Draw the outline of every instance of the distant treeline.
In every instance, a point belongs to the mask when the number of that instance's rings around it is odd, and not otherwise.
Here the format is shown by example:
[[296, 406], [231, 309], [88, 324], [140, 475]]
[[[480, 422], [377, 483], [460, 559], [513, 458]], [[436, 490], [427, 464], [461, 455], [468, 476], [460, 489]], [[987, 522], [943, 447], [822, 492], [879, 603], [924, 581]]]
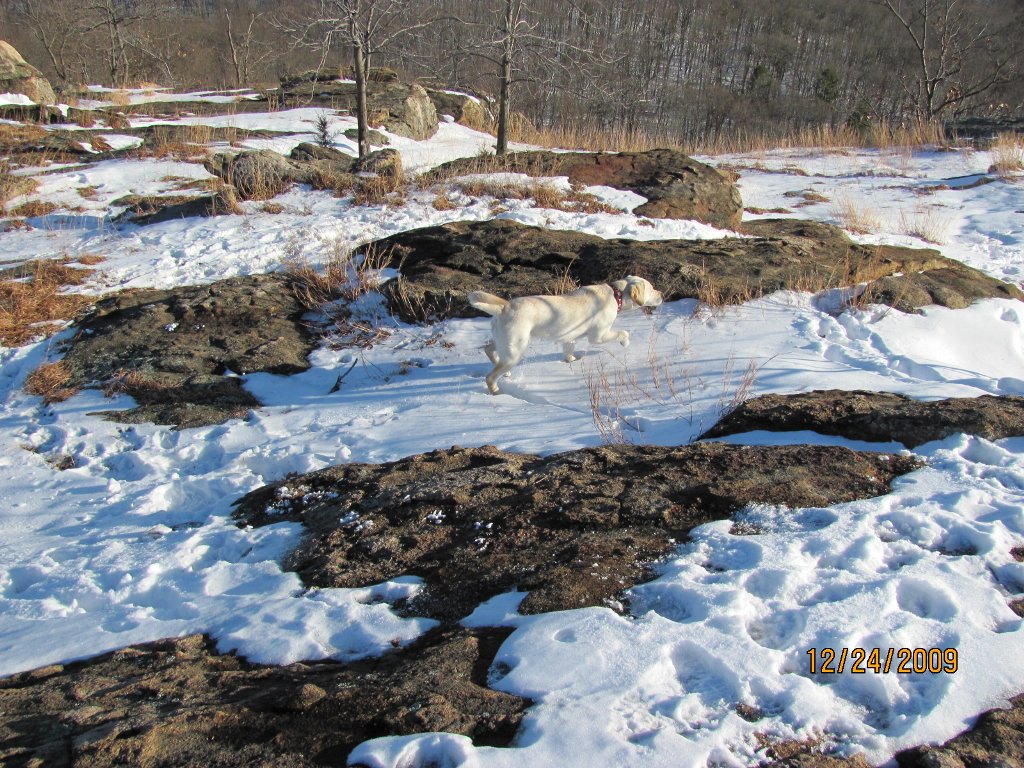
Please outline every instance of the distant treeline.
[[342, 34], [332, 36], [325, 56], [311, 46], [294, 47], [296, 19], [340, 19], [346, 11], [393, 26], [394, 39], [375, 31], [384, 42], [371, 64], [396, 68], [405, 79], [497, 95], [503, 71], [510, 88], [510, 107], [541, 127], [570, 126], [667, 134], [689, 144], [729, 134], [781, 134], [816, 125], [857, 126], [884, 119], [892, 124], [976, 117], [1023, 116], [1024, 86], [1021, 76], [1024, 6], [1021, 0], [529, 0], [90, 0], [6, 0], [0, 8], [0, 34], [59, 85], [98, 83], [119, 86], [148, 82], [177, 86], [266, 84], [323, 62], [333, 71], [352, 61], [351, 44]]

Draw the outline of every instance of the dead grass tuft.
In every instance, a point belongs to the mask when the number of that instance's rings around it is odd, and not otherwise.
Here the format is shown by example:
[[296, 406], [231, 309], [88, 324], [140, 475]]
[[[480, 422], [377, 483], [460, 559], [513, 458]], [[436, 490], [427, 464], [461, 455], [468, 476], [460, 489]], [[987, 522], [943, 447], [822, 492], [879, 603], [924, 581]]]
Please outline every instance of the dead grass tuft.
[[0, 341], [6, 346], [18, 346], [34, 338], [47, 335], [56, 330], [53, 324], [70, 318], [93, 301], [89, 297], [78, 294], [63, 293], [64, 287], [81, 284], [87, 280], [92, 271], [73, 267], [66, 261], [40, 260], [26, 264], [8, 274], [6, 278], [0, 281]]
[[1010, 177], [1024, 170], [1024, 137], [1014, 134], [1001, 134], [991, 146], [992, 163], [988, 171], [1005, 178]]
[[65, 401], [77, 393], [79, 389], [70, 385], [71, 378], [70, 373], [63, 361], [44, 363], [27, 376], [23, 387], [26, 392], [31, 395], [41, 396], [46, 404]]
[[354, 204], [358, 206], [373, 205], [384, 205], [390, 207], [404, 205], [409, 187], [403, 174], [380, 174], [371, 177], [359, 178], [354, 193]]
[[841, 226], [851, 232], [858, 234], [866, 234], [876, 232], [882, 228], [882, 223], [878, 214], [857, 203], [847, 195], [839, 194], [833, 200], [832, 205], [834, 214], [839, 221]]
[[933, 206], [916, 207], [912, 212], [901, 210], [900, 215], [900, 231], [904, 234], [918, 238], [932, 244], [941, 245], [947, 241], [951, 222], [948, 215], [944, 215]]
[[59, 209], [59, 206], [53, 203], [39, 200], [31, 200], [14, 207], [9, 212], [10, 215], [24, 218], [34, 218], [48, 215]]

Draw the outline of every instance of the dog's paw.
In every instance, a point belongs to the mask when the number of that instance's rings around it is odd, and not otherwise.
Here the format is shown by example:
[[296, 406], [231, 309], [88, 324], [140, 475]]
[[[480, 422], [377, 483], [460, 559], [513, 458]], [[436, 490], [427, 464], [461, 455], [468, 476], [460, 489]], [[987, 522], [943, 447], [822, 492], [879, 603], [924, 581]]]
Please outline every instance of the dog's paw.
[[630, 342], [629, 335], [627, 331], [620, 331], [619, 341], [623, 347], [628, 347]]
[[571, 363], [576, 361], [580, 358], [579, 357], [573, 354], [572, 354], [564, 356], [564, 362]]

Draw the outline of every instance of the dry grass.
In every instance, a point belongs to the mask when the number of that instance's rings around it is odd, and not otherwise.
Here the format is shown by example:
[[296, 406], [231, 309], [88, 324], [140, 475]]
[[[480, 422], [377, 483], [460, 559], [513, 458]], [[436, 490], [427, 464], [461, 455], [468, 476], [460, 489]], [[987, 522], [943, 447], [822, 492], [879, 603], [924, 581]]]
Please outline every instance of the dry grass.
[[841, 193], [832, 200], [833, 213], [839, 221], [841, 226], [851, 232], [858, 234], [866, 234], [879, 231], [882, 227], [882, 223], [878, 214], [857, 203], [847, 195]]
[[379, 174], [371, 177], [359, 178], [354, 193], [354, 204], [358, 206], [373, 205], [384, 205], [390, 207], [401, 206], [407, 201], [408, 185], [404, 174]]
[[918, 238], [932, 244], [940, 245], [947, 242], [951, 223], [950, 216], [931, 206], [916, 207], [911, 213], [901, 209], [899, 231], [904, 234]]
[[74, 123], [80, 127], [88, 129], [93, 127], [96, 122], [95, 118], [92, 112], [87, 110], [77, 110], [74, 115]]
[[46, 138], [47, 132], [41, 127], [34, 125], [24, 125], [0, 123], [0, 152], [4, 152], [22, 148], [24, 145], [39, 141]]
[[65, 401], [78, 392], [78, 388], [70, 385], [71, 375], [62, 360], [54, 363], [44, 363], [27, 376], [23, 387], [26, 392], [31, 395], [41, 396], [46, 404]]
[[452, 201], [450, 197], [447, 189], [439, 189], [436, 193], [431, 206], [438, 211], [446, 211], [458, 208], [457, 204]]
[[1010, 177], [1024, 170], [1024, 137], [1014, 134], [1001, 134], [991, 146], [992, 163], [988, 171], [1005, 178]]
[[470, 197], [480, 198], [491, 197], [497, 201], [520, 200], [532, 200], [535, 207], [571, 212], [620, 214], [622, 210], [604, 203], [597, 197], [583, 191], [581, 186], [575, 186], [565, 191], [542, 179], [534, 179], [524, 182], [498, 180], [484, 177], [456, 180], [451, 183], [452, 188]]
[[170, 385], [147, 377], [141, 372], [137, 370], [119, 369], [104, 385], [102, 390], [105, 397], [113, 397], [118, 394], [127, 394], [142, 402], [150, 402], [158, 400], [168, 391]]
[[0, 342], [7, 346], [18, 346], [34, 338], [52, 333], [57, 322], [70, 318], [93, 301], [89, 297], [78, 294], [63, 293], [64, 287], [81, 284], [87, 280], [92, 271], [74, 267], [67, 261], [40, 260], [24, 265], [0, 281]]
[[93, 200], [97, 197], [98, 187], [96, 186], [83, 186], [75, 188], [78, 195], [84, 199]]
[[705, 154], [714, 155], [768, 151], [773, 149], [813, 147], [824, 148], [857, 147], [883, 148], [934, 145], [943, 146], [950, 143], [941, 124], [928, 122], [894, 125], [884, 120], [874, 120], [860, 130], [845, 126], [834, 127], [826, 125], [811, 126], [782, 135], [763, 132], [759, 133], [740, 132], [684, 142], [678, 136], [667, 133], [652, 133], [642, 129], [588, 126], [565, 126], [539, 129], [526, 123], [510, 127], [511, 141], [531, 143], [545, 148], [558, 148], [594, 151], [643, 151], [662, 148], [681, 150], [689, 154]]
[[[78, 264], [89, 266], [96, 265], [105, 261], [106, 257], [99, 254], [87, 253], [78, 256], [75, 260]], [[82, 270], [78, 270], [77, 271], [82, 272]]]
[[109, 94], [109, 101], [115, 106], [122, 108], [128, 107], [131, 103], [131, 94], [125, 90], [118, 90]]
[[283, 213], [285, 209], [283, 205], [274, 202], [268, 201], [261, 206], [261, 211], [268, 214], [275, 215]]
[[30, 200], [9, 210], [9, 215], [25, 218], [34, 218], [48, 215], [59, 209], [59, 206], [51, 202], [36, 200]]
[[350, 302], [355, 300], [378, 287], [378, 273], [390, 263], [391, 256], [389, 252], [369, 247], [357, 255], [337, 242], [319, 268], [311, 264], [302, 256], [291, 254], [284, 269], [292, 282], [294, 293], [304, 307], [317, 311], [325, 311], [330, 317], [333, 313], [327, 309], [330, 304], [340, 299]]

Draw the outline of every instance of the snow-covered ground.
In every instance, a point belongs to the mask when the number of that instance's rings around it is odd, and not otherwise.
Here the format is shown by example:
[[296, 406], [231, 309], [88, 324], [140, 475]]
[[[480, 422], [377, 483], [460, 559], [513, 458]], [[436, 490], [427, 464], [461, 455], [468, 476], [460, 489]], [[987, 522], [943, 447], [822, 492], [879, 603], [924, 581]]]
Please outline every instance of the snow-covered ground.
[[[317, 350], [310, 371], [292, 377], [247, 374], [244, 385], [266, 404], [239, 421], [181, 432], [155, 425], [124, 426], [89, 414], [133, 404], [89, 390], [51, 407], [21, 390], [26, 376], [41, 362], [58, 358], [61, 336], [0, 353], [0, 675], [168, 636], [207, 631], [220, 647], [266, 663], [373, 655], [421, 635], [433, 622], [396, 616], [388, 605], [421, 587], [413, 577], [359, 589], [308, 590], [278, 562], [301, 532], [294, 523], [240, 530], [229, 520], [232, 501], [268, 481], [346, 461], [383, 461], [437, 448], [487, 444], [541, 454], [600, 444], [608, 433], [643, 444], [686, 444], [741, 396], [828, 388], [888, 390], [922, 398], [1024, 393], [1024, 303], [990, 300], [959, 311], [931, 308], [913, 316], [880, 307], [836, 313], [828, 298], [788, 292], [714, 312], [680, 300], [651, 315], [624, 315], [617, 324], [631, 332], [631, 347], [583, 348], [582, 360], [565, 365], [555, 347], [538, 343], [493, 398], [483, 386], [489, 319], [453, 320], [428, 328], [402, 325], [369, 300], [363, 310], [391, 334], [371, 350]], [[374, 740], [352, 755], [371, 765], [753, 765], [767, 740], [812, 738], [881, 763], [903, 746], [951, 738], [981, 712], [1024, 690], [1023, 621], [1006, 606], [1024, 590], [1024, 568], [1009, 551], [1024, 544], [1024, 438], [995, 442], [959, 435], [914, 451], [928, 465], [898, 481], [890, 495], [816, 510], [753, 508], [742, 513], [764, 532], [734, 537], [727, 522], [704, 525], [661, 566], [657, 580], [631, 589], [629, 617], [601, 607], [524, 618], [515, 613], [521, 594], [502, 595], [479, 608], [465, 624], [515, 626], [492, 668], [492, 685], [536, 700], [513, 749], [475, 747], [464, 737], [440, 734]], [[51, 170], [33, 195], [63, 208], [0, 236], [0, 262], [91, 253], [106, 257], [86, 291], [189, 284], [277, 269], [291, 256], [321, 262], [333, 251], [414, 227], [495, 216], [494, 205], [451, 193], [459, 209], [437, 212], [431, 191], [413, 192], [403, 207], [358, 207], [325, 193], [296, 188], [277, 198], [284, 211], [273, 215], [248, 202], [245, 215], [114, 227], [110, 202], [128, 193], [157, 194], [208, 176], [201, 166], [173, 161], [120, 160]], [[927, 246], [909, 233], [924, 221], [942, 253], [1015, 283], [1024, 267], [1024, 188], [1019, 180], [970, 186], [989, 165], [987, 152], [799, 151], [704, 159], [738, 167], [745, 205], [828, 221], [852, 207], [876, 219], [867, 241]], [[531, 224], [629, 238], [721, 237], [724, 233], [691, 221], [641, 221], [631, 214], [564, 213], [513, 200], [498, 215]], [[810, 648], [956, 648], [956, 673], [812, 674]], [[428, 143], [393, 138], [409, 169], [476, 154], [492, 139], [448, 122]], [[194, 119], [288, 132], [247, 144], [286, 151], [311, 136], [313, 109]], [[798, 434], [786, 439], [889, 450], [903, 448]], [[591, 411], [589, 389], [607, 380], [599, 413]], [[625, 207], [638, 202], [611, 189], [594, 192]], [[764, 714], [753, 724], [736, 713], [740, 703]], [[762, 433], [735, 439], [765, 444], [781, 437]], [[808, 190], [828, 199], [796, 209]]]

